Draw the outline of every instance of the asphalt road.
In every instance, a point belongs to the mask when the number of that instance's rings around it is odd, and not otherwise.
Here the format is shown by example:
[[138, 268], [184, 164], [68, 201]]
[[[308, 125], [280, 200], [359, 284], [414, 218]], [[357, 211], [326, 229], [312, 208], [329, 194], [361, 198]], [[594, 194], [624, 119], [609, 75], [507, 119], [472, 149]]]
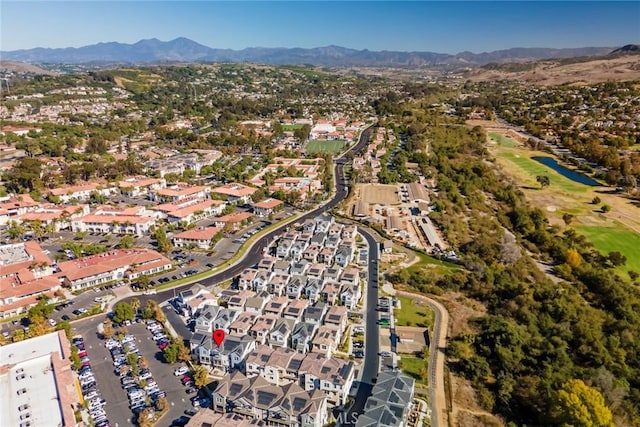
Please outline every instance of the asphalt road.
[[368, 285], [367, 291], [365, 329], [365, 354], [361, 380], [354, 402], [347, 412], [346, 416], [341, 424], [344, 426], [353, 426], [357, 420], [358, 416], [364, 412], [364, 406], [367, 399], [371, 394], [374, 382], [378, 375], [379, 363], [379, 327], [377, 323], [378, 315], [376, 308], [378, 299], [379, 271], [379, 247], [374, 237], [364, 229], [359, 227], [358, 231], [366, 240], [369, 246]]
[[[364, 148], [368, 143], [374, 126], [370, 126], [362, 132], [358, 143], [340, 157], [334, 160], [336, 190], [333, 198], [323, 205], [313, 210], [308, 212], [299, 218], [297, 222], [303, 222], [308, 219], [313, 218], [332, 209], [348, 196], [345, 184], [344, 171], [344, 166], [351, 161], [345, 157], [346, 154], [351, 153], [355, 154]], [[250, 267], [258, 263], [262, 256], [262, 250], [273, 238], [281, 233], [284, 226], [281, 226], [264, 235], [251, 246], [247, 251], [243, 259], [226, 269], [207, 278], [196, 281], [206, 286], [212, 286], [233, 278], [239, 274], [245, 269]], [[141, 302], [141, 306], [144, 306], [147, 300], [152, 299], [159, 303], [172, 298], [174, 294], [191, 287], [191, 283], [159, 292], [154, 295], [140, 295], [136, 296]]]

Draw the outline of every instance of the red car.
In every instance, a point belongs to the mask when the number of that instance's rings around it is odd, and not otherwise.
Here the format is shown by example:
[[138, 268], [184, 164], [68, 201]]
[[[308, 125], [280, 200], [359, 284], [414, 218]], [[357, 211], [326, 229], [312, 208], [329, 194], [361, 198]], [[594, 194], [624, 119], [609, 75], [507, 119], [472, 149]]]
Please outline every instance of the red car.
[[186, 375], [181, 380], [182, 384], [185, 385], [186, 385], [192, 382], [192, 378], [190, 376]]
[[164, 342], [159, 345], [159, 349], [162, 350], [167, 347], [169, 343], [168, 342]]

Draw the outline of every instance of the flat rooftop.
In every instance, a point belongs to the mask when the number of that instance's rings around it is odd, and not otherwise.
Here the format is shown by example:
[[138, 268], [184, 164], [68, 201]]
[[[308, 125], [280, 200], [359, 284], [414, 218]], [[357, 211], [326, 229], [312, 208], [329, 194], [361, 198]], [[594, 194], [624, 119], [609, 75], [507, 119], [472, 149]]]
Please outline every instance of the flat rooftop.
[[[28, 419], [21, 420], [19, 416], [28, 414], [32, 426], [57, 426], [72, 425], [73, 419], [68, 419], [70, 405], [74, 403], [70, 396], [67, 382], [72, 382], [72, 375], [70, 371], [68, 358], [69, 354], [68, 343], [63, 333], [56, 332], [0, 347], [0, 426], [19, 426]], [[65, 423], [65, 411], [67, 416], [67, 423]], [[76, 403], [79, 397], [75, 396]]]
[[30, 261], [33, 257], [29, 255], [27, 251], [24, 243], [19, 243], [17, 244], [12, 244], [0, 246], [0, 265], [11, 265], [24, 262]]

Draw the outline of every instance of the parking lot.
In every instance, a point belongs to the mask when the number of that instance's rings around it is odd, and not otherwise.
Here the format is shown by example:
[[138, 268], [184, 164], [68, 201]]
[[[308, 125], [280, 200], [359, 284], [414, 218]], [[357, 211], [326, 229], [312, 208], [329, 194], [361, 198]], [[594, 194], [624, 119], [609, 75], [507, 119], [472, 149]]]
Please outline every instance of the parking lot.
[[[80, 334], [85, 338], [85, 342], [99, 389], [106, 402], [105, 410], [109, 419], [111, 426], [124, 426], [133, 424], [134, 415], [129, 408], [129, 401], [118, 376], [114, 374], [114, 366], [110, 353], [105, 347], [105, 342], [98, 333], [98, 326], [104, 319], [100, 317], [78, 322], [75, 326], [73, 332]], [[162, 355], [152, 338], [152, 334], [146, 329], [144, 323], [135, 323], [127, 327], [130, 334], [134, 335], [136, 344], [141, 356], [147, 360], [150, 372], [161, 390], [165, 392], [170, 408], [158, 424], [159, 426], [170, 425], [172, 420], [184, 414], [184, 410], [192, 407], [189, 397], [185, 392], [185, 388], [180, 382], [180, 378], [173, 375], [173, 370], [181, 364], [167, 364], [162, 361]]]

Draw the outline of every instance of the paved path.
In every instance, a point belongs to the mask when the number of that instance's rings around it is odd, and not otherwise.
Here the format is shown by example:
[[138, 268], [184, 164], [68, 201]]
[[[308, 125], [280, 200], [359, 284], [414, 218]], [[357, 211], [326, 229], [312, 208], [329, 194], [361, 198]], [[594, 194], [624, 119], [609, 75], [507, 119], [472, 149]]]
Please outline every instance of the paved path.
[[444, 306], [438, 302], [424, 295], [402, 291], [396, 291], [390, 284], [386, 283], [383, 286], [383, 290], [391, 295], [396, 295], [403, 296], [424, 301], [435, 313], [435, 318], [433, 332], [430, 343], [429, 354], [429, 381], [430, 399], [432, 412], [431, 421], [431, 427], [445, 426], [446, 412], [446, 397], [444, 381], [444, 374], [445, 352], [447, 343], [449, 315]]

